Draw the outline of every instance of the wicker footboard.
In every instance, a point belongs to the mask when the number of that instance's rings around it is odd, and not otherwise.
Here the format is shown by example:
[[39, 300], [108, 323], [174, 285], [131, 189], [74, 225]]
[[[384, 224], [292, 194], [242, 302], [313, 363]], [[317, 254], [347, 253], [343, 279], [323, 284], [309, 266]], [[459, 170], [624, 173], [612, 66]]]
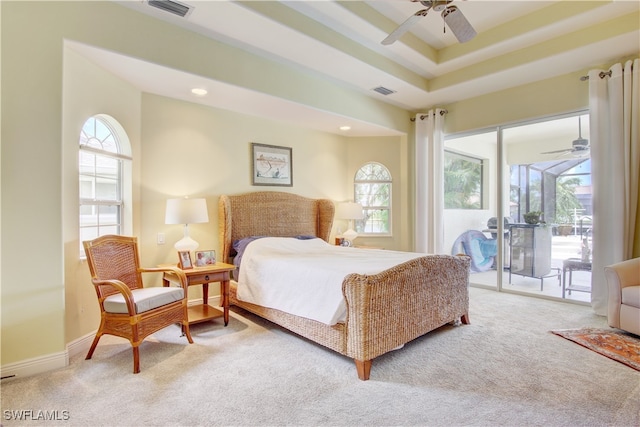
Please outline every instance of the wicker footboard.
[[304, 337], [354, 359], [356, 363], [359, 379], [369, 380], [371, 362], [374, 358], [448, 323], [461, 319], [467, 324], [469, 303], [468, 289], [470, 260], [467, 256], [427, 255], [404, 263], [376, 275], [351, 274], [344, 278], [343, 289], [347, 307], [346, 322], [331, 326], [312, 320], [237, 300], [235, 283], [232, 283], [230, 302]]
[[352, 274], [346, 277], [343, 283], [343, 291], [347, 304], [346, 334], [348, 338], [346, 356], [353, 357], [356, 362], [361, 379], [368, 379], [371, 362], [374, 358], [448, 323], [461, 319], [465, 323], [469, 323], [469, 296], [468, 291], [470, 259], [465, 256], [427, 255], [404, 263], [375, 275]]

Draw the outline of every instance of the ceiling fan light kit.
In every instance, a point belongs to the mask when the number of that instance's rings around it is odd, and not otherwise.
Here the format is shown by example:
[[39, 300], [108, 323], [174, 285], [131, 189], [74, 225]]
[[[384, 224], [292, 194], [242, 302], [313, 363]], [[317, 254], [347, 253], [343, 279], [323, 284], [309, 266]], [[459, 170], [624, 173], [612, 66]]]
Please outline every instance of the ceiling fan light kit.
[[558, 150], [543, 152], [540, 154], [550, 154], [563, 153], [560, 155], [565, 155], [571, 153], [575, 157], [579, 158], [588, 155], [590, 150], [589, 141], [581, 136], [581, 118], [582, 117], [578, 116], [578, 122], [579, 134], [578, 138], [572, 141], [572, 147], [567, 149]]
[[434, 10], [439, 12], [445, 10], [446, 6], [454, 0], [426, 0], [424, 1], [420, 1], [420, 3], [427, 7], [430, 7]]
[[[448, 6], [455, 0], [421, 0], [420, 3], [427, 8], [420, 10], [406, 20], [384, 39], [381, 43], [384, 45], [392, 44], [408, 31], [413, 25], [423, 17], [427, 15], [430, 10], [440, 12], [444, 21], [461, 44], [474, 38], [477, 34], [475, 30], [460, 10], [455, 6]], [[416, 2], [419, 0], [410, 0]]]

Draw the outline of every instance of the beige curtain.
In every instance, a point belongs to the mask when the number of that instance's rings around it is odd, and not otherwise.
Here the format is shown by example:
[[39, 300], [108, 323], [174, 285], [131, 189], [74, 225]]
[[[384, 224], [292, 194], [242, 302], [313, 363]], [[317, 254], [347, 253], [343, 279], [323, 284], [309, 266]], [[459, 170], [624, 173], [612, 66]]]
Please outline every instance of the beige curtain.
[[640, 221], [639, 214], [640, 144], [639, 140], [640, 126], [640, 104], [639, 59], [622, 64], [616, 64], [608, 70], [593, 70], [589, 71], [590, 127], [593, 198], [593, 224], [592, 305], [595, 312], [601, 315], [607, 315], [607, 287], [603, 270], [605, 266], [635, 257], [640, 256]]
[[443, 226], [444, 204], [443, 168], [444, 148], [444, 115], [447, 110], [435, 109], [425, 114], [418, 114], [415, 118], [416, 129], [415, 133], [416, 173], [416, 191], [415, 240], [416, 244], [415, 251], [429, 254], [443, 253], [444, 230]]

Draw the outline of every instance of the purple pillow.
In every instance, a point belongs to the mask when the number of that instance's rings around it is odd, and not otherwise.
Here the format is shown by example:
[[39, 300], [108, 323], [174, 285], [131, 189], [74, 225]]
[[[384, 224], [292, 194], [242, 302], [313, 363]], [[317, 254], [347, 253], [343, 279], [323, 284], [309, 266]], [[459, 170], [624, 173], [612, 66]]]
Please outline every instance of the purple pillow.
[[242, 257], [245, 250], [248, 244], [256, 240], [267, 236], [252, 236], [248, 237], [234, 241], [232, 245], [233, 249], [236, 251], [236, 255], [234, 258], [233, 262], [237, 269], [239, 270]]

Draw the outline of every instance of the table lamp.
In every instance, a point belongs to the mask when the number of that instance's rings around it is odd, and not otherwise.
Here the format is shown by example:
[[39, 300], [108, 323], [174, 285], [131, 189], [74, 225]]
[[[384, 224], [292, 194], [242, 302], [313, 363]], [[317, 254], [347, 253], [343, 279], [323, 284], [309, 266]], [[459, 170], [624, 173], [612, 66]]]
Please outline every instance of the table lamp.
[[165, 224], [184, 224], [184, 237], [175, 243], [174, 247], [179, 251], [194, 251], [198, 248], [199, 244], [189, 236], [189, 232], [188, 225], [195, 223], [205, 223], [209, 221], [205, 198], [198, 198], [190, 199], [186, 198], [167, 199], [165, 218]]
[[353, 220], [364, 219], [363, 207], [358, 203], [350, 202], [339, 203], [336, 209], [336, 217], [339, 219], [345, 219], [349, 220], [349, 229], [342, 234], [343, 238], [344, 238], [350, 242], [352, 242], [358, 237], [358, 233], [353, 229]]

